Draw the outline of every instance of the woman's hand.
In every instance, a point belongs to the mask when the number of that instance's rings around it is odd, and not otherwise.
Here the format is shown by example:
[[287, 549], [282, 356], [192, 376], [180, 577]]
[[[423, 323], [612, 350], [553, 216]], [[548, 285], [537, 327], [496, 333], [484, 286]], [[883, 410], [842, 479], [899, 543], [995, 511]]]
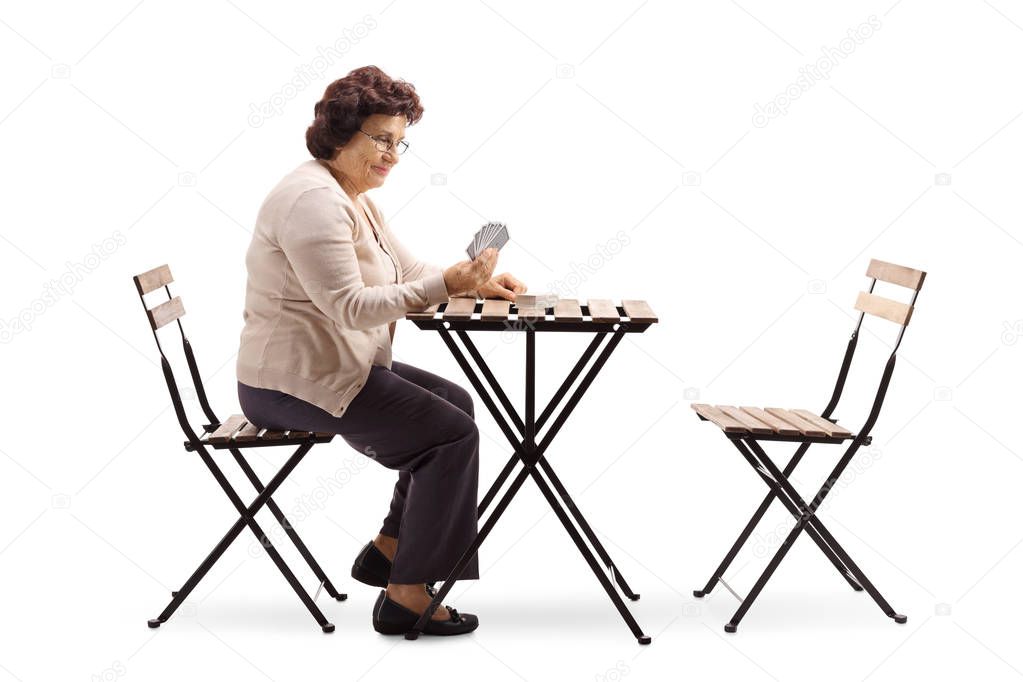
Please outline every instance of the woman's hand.
[[527, 289], [526, 285], [514, 277], [509, 273], [503, 273], [492, 278], [477, 289], [477, 293], [480, 298], [503, 298], [515, 302], [517, 294], [524, 293]]
[[462, 261], [450, 267], [444, 271], [444, 282], [449, 296], [454, 296], [478, 289], [490, 280], [497, 261], [498, 249], [490, 247], [486, 249], [472, 261]]

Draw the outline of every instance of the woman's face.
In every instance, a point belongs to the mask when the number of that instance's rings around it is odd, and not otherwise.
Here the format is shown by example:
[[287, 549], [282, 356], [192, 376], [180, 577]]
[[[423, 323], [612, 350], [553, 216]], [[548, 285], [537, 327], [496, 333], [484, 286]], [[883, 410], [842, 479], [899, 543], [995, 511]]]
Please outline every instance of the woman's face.
[[347, 192], [358, 195], [370, 189], [382, 186], [392, 168], [397, 164], [399, 159], [395, 145], [387, 151], [380, 151], [374, 138], [394, 143], [404, 139], [406, 120], [402, 115], [373, 114], [365, 119], [361, 127], [362, 132], [356, 131], [348, 143], [341, 147], [333, 160], [327, 162], [335, 172], [341, 176], [342, 184]]

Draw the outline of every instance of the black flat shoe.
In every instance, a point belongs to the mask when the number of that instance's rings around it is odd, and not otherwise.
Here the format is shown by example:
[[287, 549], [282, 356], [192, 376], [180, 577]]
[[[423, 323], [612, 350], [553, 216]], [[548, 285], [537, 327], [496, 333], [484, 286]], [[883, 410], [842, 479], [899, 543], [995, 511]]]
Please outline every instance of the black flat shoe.
[[386, 587], [389, 581], [391, 562], [371, 541], [364, 546], [354, 561], [351, 571], [352, 578], [367, 585], [378, 587]]
[[[384, 588], [388, 585], [391, 568], [391, 561], [370, 541], [362, 549], [354, 561], [351, 571], [352, 578], [367, 585]], [[426, 591], [431, 597], [435, 595], [436, 591], [431, 584], [426, 584]]]
[[[420, 615], [388, 598], [385, 590], [381, 590], [380, 594], [374, 606], [372, 620], [374, 629], [379, 633], [390, 635], [404, 634], [412, 629], [418, 620]], [[430, 619], [424, 628], [423, 634], [442, 636], [460, 635], [469, 633], [478, 628], [479, 622], [477, 616], [470, 614], [460, 614], [453, 608], [447, 607], [451, 619], [441, 621]]]

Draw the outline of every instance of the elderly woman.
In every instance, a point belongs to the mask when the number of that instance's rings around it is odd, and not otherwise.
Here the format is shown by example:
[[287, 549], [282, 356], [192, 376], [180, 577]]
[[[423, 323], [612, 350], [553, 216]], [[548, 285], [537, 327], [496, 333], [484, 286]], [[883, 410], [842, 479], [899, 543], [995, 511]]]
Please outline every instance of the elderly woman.
[[[479, 440], [471, 395], [457, 384], [417, 367], [391, 360], [395, 320], [459, 294], [514, 299], [527, 288], [507, 272], [493, 277], [498, 252], [489, 248], [472, 261], [461, 261], [445, 269], [417, 260], [395, 235], [366, 191], [382, 186], [408, 146], [404, 130], [421, 118], [423, 109], [413, 86], [367, 65], [330, 84], [314, 110], [316, 117], [306, 132], [306, 146], [314, 158], [299, 165], [272, 189], [261, 207], [246, 258], [248, 277], [237, 373], [241, 410], [254, 425], [271, 429], [295, 429], [339, 434], [349, 445], [399, 474], [388, 512], [376, 537], [361, 550], [352, 569], [353, 578], [382, 588], [371, 615], [374, 628], [384, 634], [406, 633], [426, 608], [432, 595], [425, 584], [444, 579], [475, 536]], [[479, 625], [476, 616], [438, 607], [425, 632], [444, 635], [471, 632]], [[461, 578], [478, 579], [478, 565], [474, 558]]]

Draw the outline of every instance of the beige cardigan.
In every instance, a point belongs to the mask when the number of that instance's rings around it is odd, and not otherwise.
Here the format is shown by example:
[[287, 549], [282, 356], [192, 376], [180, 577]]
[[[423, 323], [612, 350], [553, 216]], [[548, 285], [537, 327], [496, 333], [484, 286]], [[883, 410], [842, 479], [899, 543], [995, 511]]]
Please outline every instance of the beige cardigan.
[[377, 364], [390, 368], [395, 319], [449, 299], [441, 267], [418, 261], [396, 238], [371, 200], [363, 193], [354, 203], [323, 164], [311, 159], [287, 174], [268, 195], [259, 210], [253, 237], [246, 256], [247, 281], [242, 330], [236, 368], [238, 380], [251, 386], [279, 390], [316, 405], [340, 417], [365, 383], [372, 365]]

